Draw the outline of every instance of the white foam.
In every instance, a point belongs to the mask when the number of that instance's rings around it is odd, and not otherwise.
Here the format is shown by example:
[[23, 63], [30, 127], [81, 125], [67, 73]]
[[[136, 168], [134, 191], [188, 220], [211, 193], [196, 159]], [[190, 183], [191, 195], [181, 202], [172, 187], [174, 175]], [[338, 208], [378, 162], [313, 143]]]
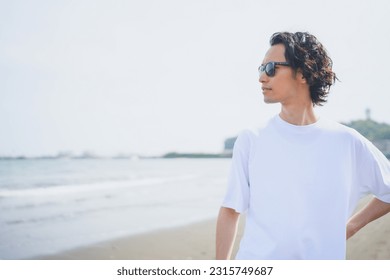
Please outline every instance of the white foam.
[[183, 181], [193, 179], [197, 176], [189, 175], [183, 176], [167, 177], [155, 178], [139, 179], [135, 180], [113, 181], [87, 184], [62, 185], [50, 187], [43, 187], [24, 189], [18, 189], [14, 190], [8, 189], [0, 190], [0, 198], [30, 196], [55, 196], [79, 193], [94, 192], [103, 190], [114, 189], [128, 188], [138, 186], [156, 185], [168, 183], [172, 182]]

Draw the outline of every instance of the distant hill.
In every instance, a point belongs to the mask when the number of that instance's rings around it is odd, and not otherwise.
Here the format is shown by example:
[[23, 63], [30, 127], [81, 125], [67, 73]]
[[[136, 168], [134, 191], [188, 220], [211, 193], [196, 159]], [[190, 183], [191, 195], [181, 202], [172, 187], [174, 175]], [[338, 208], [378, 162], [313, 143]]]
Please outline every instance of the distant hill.
[[232, 156], [229, 154], [222, 153], [220, 154], [216, 154], [198, 153], [182, 153], [170, 152], [172, 153], [168, 153], [162, 156], [162, 158], [227, 158]]
[[358, 120], [349, 122], [344, 124], [356, 130], [372, 142], [386, 157], [390, 159], [390, 125], [386, 123], [381, 123], [374, 121], [369, 118], [365, 120]]
[[370, 119], [366, 119], [368, 120], [358, 120], [352, 121], [349, 123], [343, 123], [346, 125], [352, 128], [353, 128], [359, 132], [364, 136], [371, 141], [383, 140], [387, 139], [390, 140], [390, 125], [386, 123], [379, 123]]
[[229, 151], [233, 150], [234, 144], [237, 138], [238, 137], [231, 137], [233, 138], [229, 138], [224, 141], [224, 147], [225, 151]]

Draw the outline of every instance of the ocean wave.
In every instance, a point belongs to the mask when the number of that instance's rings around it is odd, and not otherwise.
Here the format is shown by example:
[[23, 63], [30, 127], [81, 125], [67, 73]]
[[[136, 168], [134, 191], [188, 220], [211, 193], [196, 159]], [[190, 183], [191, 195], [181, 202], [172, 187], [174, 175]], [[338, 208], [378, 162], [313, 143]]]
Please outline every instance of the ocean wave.
[[0, 190], [0, 198], [21, 197], [30, 196], [52, 196], [67, 195], [92, 192], [104, 190], [109, 190], [127, 188], [143, 186], [164, 184], [172, 182], [192, 180], [197, 176], [191, 175], [184, 175], [182, 176], [166, 177], [152, 178], [138, 179], [134, 180], [114, 181], [110, 181], [88, 184], [60, 185], [49, 187], [40, 187], [25, 189], [4, 189]]

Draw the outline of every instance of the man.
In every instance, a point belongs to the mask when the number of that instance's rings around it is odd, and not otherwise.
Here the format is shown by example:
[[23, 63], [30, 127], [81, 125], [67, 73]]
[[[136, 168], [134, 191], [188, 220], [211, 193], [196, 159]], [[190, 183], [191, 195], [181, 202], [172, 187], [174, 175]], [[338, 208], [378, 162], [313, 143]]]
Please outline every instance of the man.
[[[216, 259], [230, 259], [240, 213], [246, 213], [246, 223], [244, 233], [236, 259], [345, 259], [346, 240], [370, 222], [382, 216], [390, 211], [390, 164], [383, 154], [366, 139], [354, 130], [337, 123], [320, 118], [313, 111], [314, 106], [323, 104], [336, 77], [332, 69], [332, 62], [322, 44], [312, 34], [299, 32], [295, 33], [274, 33], [270, 39], [270, 47], [259, 69], [265, 103], [281, 103], [281, 112], [269, 121], [266, 126], [258, 131], [245, 131], [240, 134], [235, 143], [227, 193], [222, 205], [217, 222]], [[351, 217], [358, 201], [362, 196], [370, 193], [374, 195], [371, 201], [358, 213]]]

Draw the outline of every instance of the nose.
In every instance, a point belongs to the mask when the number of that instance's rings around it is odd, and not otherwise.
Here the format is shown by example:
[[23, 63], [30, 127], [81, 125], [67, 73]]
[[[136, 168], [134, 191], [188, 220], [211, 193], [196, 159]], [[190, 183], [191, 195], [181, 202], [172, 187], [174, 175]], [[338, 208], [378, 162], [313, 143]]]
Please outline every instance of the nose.
[[265, 72], [264, 70], [263, 73], [262, 71], [259, 77], [259, 82], [262, 83], [267, 82], [268, 78], [268, 77]]

